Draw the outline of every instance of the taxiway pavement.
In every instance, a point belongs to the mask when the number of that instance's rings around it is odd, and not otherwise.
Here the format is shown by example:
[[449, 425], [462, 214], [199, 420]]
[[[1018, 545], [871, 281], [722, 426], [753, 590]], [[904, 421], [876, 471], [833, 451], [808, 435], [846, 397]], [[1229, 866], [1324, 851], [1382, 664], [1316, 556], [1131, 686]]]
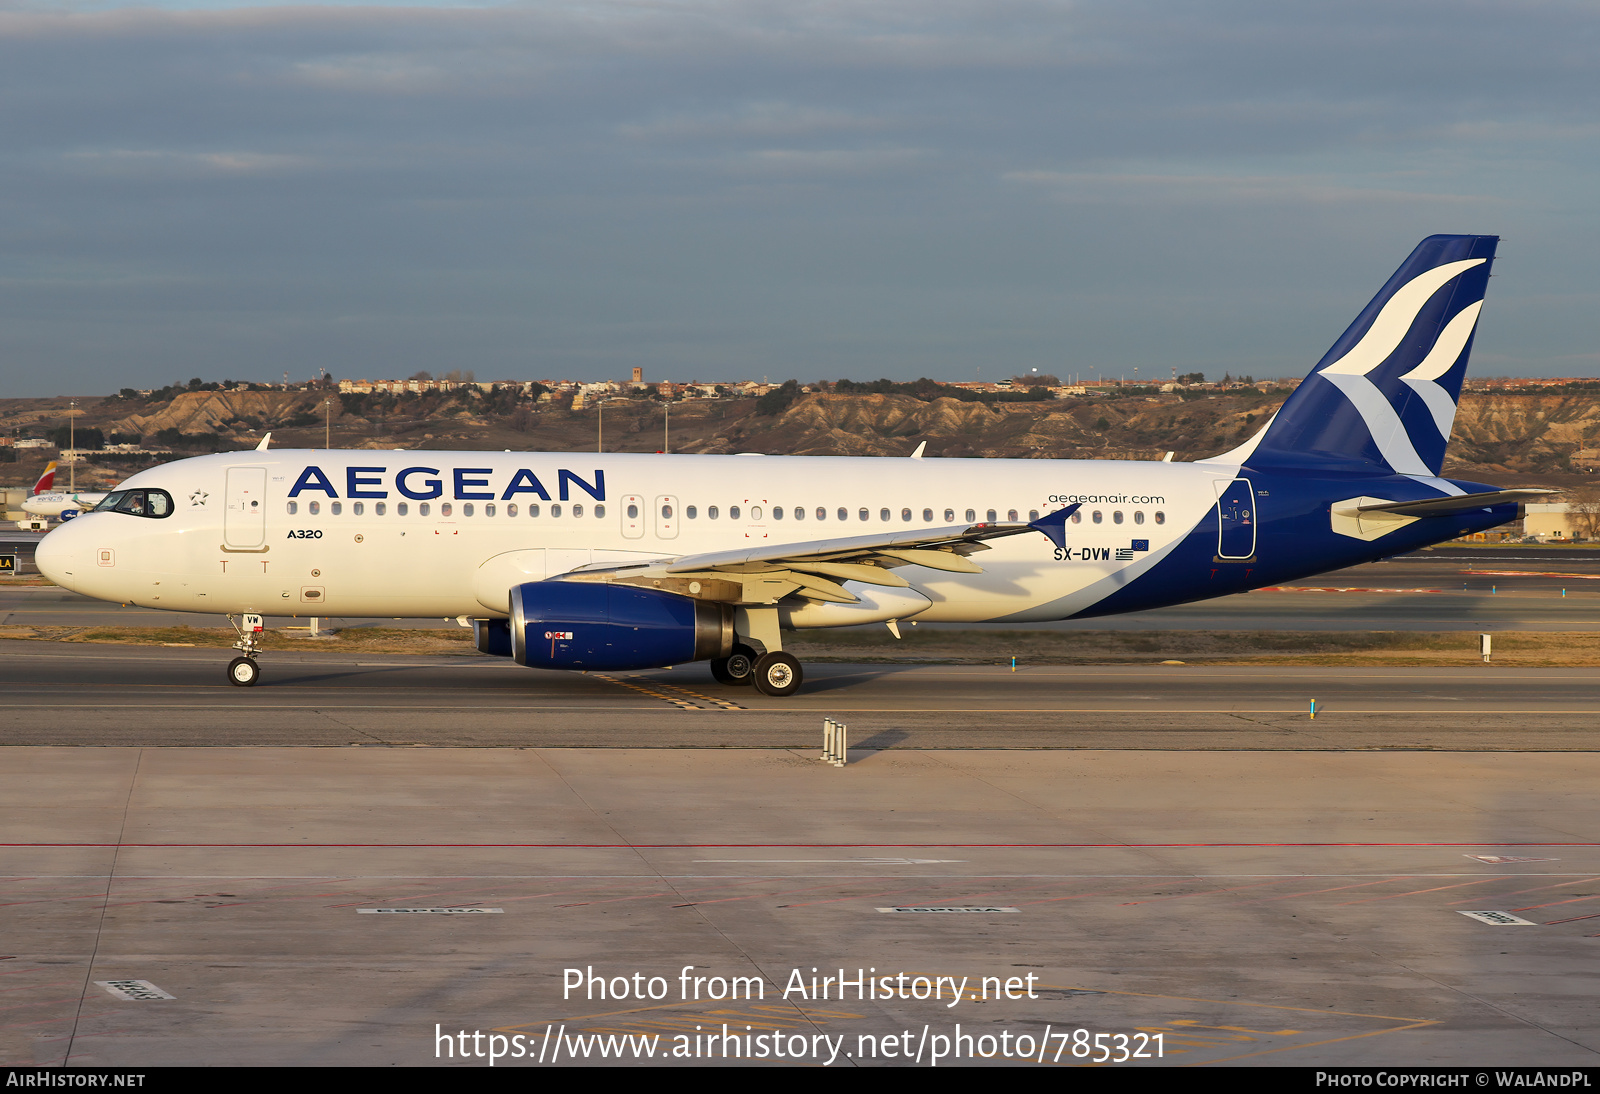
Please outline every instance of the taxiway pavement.
[[[1600, 765], [1594, 754], [1004, 752], [878, 751], [829, 768], [807, 750], [128, 748], [9, 748], [0, 775], [1, 1063], [17, 1065], [484, 1065], [497, 1033], [507, 1067], [556, 1062], [633, 1063], [646, 1051], [700, 1065], [765, 1046], [765, 1062], [871, 1066], [968, 1062], [1050, 1067], [1091, 1062], [1098, 1050], [1147, 1053], [1123, 1065], [1591, 1065], [1600, 1062], [1594, 959], [1600, 912], [1600, 821], [1592, 791]], [[839, 973], [890, 978], [891, 998], [838, 992]], [[143, 980], [169, 998], [119, 999], [106, 986]], [[940, 976], [960, 988], [930, 999]], [[734, 977], [751, 997], [727, 998]]]
[[1499, 668], [1485, 664], [1431, 668], [1234, 667], [1166, 665], [1021, 667], [813, 663], [802, 692], [782, 700], [714, 682], [703, 664], [668, 670], [581, 674], [532, 670], [481, 655], [426, 657], [356, 655], [331, 649], [262, 655], [262, 684], [233, 688], [223, 677], [230, 651], [0, 641], [0, 743], [35, 745], [402, 745], [524, 747], [805, 747], [819, 740], [822, 718], [844, 720], [859, 747], [964, 748], [1326, 749], [1381, 748], [1591, 750], [1599, 742], [1600, 668]]

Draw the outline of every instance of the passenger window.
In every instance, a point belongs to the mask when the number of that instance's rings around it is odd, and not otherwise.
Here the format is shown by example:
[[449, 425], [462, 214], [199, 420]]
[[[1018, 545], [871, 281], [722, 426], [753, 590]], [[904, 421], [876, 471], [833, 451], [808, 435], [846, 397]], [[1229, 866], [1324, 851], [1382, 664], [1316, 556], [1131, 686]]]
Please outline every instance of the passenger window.
[[353, 503], [352, 509], [353, 515], [358, 516], [364, 515], [364, 503], [359, 501]]
[[320, 514], [320, 502], [316, 500], [312, 500], [308, 502], [308, 513], [314, 516]]
[[342, 514], [342, 503], [338, 501], [333, 501], [330, 505], [330, 509], [331, 515], [338, 516]]
[[[670, 520], [673, 516], [673, 507], [669, 504], [662, 504], [660, 514], [662, 518]], [[574, 506], [574, 515], [581, 515], [581, 506]]]
[[541, 508], [539, 504], [535, 503], [528, 506], [528, 514], [530, 518], [538, 518], [541, 514]]
[[297, 511], [297, 502], [293, 501], [288, 501], [286, 505], [286, 510], [288, 515], [296, 515]]
[[450, 517], [453, 513], [453, 504], [449, 502], [442, 502], [440, 508], [440, 515], [443, 517]]
[[976, 523], [976, 511], [972, 509], [967, 509], [965, 512], [965, 521], [969, 523]]
[[598, 519], [606, 517], [605, 506], [602, 504], [596, 504], [594, 507], [594, 516]]
[[719, 518], [719, 508], [716, 506], [709, 506], [707, 512], [708, 519], [715, 520]]
[[1070, 517], [1070, 521], [1075, 524], [1081, 523], [1082, 519], [1082, 515], [1081, 511], [1074, 511]]
[[403, 517], [408, 516], [409, 507], [407, 502], [397, 503], [397, 515]]
[[1113, 511], [1113, 522], [1119, 525], [1124, 522], [1124, 516], [1123, 511]]
[[1091, 518], [1093, 523], [1100, 524], [1103, 522], [1103, 515], [1101, 511], [1097, 510], [1092, 512]]
[[386, 515], [386, 502], [380, 501], [375, 503], [375, 515], [380, 516], [380, 517]]
[[484, 516], [491, 518], [496, 516], [496, 507], [494, 503], [485, 504], [484, 511]]
[[762, 508], [757, 506], [758, 507], [751, 507], [750, 514], [750, 519], [756, 521], [762, 520]]
[[912, 519], [912, 510], [909, 508], [903, 508], [901, 514], [901, 518], [903, 522], [910, 522]]
[[562, 515], [562, 506], [558, 503], [551, 505], [550, 514], [553, 518], [560, 518]]
[[427, 502], [419, 503], [419, 516], [424, 517], [430, 516], [431, 510], [431, 504]]
[[519, 511], [517, 503], [507, 503], [507, 516], [511, 518], [517, 517]]
[[890, 520], [890, 509], [884, 508], [880, 510], [880, 520], [886, 522]]
[[639, 514], [638, 506], [634, 504], [630, 504], [626, 511], [628, 519], [633, 520], [638, 518]]
[[870, 515], [868, 510], [864, 508], [861, 508], [858, 513], [859, 520], [866, 521], [870, 519]]
[[793, 513], [794, 519], [799, 520], [805, 520], [805, 511], [803, 507], [797, 507], [794, 508]]
[[697, 519], [698, 511], [697, 506], [691, 505], [686, 507], [686, 518], [692, 520]]
[[1008, 510], [1007, 519], [1010, 522], [1016, 522], [1018, 519], [1018, 510]]
[[839, 521], [848, 521], [848, 510], [842, 507], [837, 510], [836, 516]]
[[822, 521], [826, 519], [826, 509], [822, 507], [818, 507], [815, 512], [816, 519]]
[[1135, 511], [1133, 515], [1133, 520], [1136, 525], [1142, 525], [1145, 521], [1145, 515], [1143, 511]]
[[783, 520], [783, 507], [773, 507], [772, 514], [774, 520]]
[[472, 517], [474, 514], [474, 507], [471, 501], [463, 504], [463, 517]]
[[1165, 518], [1164, 512], [1160, 511], [1155, 511], [1153, 515], [1154, 521], [1155, 524], [1160, 525], [1164, 524]]
[[740, 515], [740, 508], [737, 506], [730, 506], [729, 511], [729, 515], [730, 519], [735, 520], [739, 519]]
[[[584, 510], [584, 506], [581, 504], [572, 504], [572, 516], [576, 518], [583, 516]], [[664, 513], [664, 515], [670, 515], [670, 513]]]
[[924, 523], [933, 523], [933, 510], [924, 508], [922, 518]]
[[986, 522], [991, 523], [995, 523], [997, 520], [997, 512], [994, 510], [987, 510], [986, 515]]
[[955, 520], [955, 511], [952, 509], [946, 509], [944, 512], [944, 521], [948, 524], [953, 524]]

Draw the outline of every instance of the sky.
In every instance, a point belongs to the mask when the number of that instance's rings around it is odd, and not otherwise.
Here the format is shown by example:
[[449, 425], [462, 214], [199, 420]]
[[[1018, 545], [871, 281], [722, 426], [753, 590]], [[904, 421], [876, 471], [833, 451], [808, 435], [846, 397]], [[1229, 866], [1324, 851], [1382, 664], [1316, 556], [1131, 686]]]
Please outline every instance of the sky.
[[1600, 376], [1600, 266], [1595, 260], [1600, 129], [1600, 7], [1590, 2], [1375, 1], [643, 0], [589, 2], [260, 4], [228, 0], [0, 0], [0, 396], [91, 394], [189, 379], [381, 378], [470, 368], [480, 379], [623, 378], [640, 366], [648, 379], [991, 379], [1028, 372], [1153, 379], [1184, 373], [1303, 376], [1421, 238], [1436, 232], [1503, 236], [1474, 351], [1472, 375]]

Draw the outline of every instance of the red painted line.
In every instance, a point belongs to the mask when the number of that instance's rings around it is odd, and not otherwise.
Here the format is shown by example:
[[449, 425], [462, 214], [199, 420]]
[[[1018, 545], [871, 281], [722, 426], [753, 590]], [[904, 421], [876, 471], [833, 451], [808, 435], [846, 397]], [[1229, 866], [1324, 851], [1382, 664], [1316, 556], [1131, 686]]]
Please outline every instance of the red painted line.
[[42, 843], [0, 843], [1, 848], [270, 849], [298, 848], [317, 849], [752, 849], [841, 849], [864, 848], [908, 849], [1067, 849], [1222, 848], [1524, 848], [1600, 847], [1600, 841], [1548, 842], [1349, 842], [1277, 842], [1065, 843], [747, 843]]
[[1349, 889], [1385, 884], [1396, 881], [1406, 880], [1406, 876], [1396, 876], [1382, 880], [1363, 883], [1354, 883], [1347, 885], [1266, 898], [1252, 902], [1258, 904], [1263, 903]]
[[1585, 920], [1589, 919], [1600, 918], [1600, 913], [1595, 913], [1587, 915], [1554, 921], [1547, 921], [1544, 925], [1555, 925]]
[[1406, 896], [1423, 894], [1482, 884], [1494, 881], [1504, 880], [1502, 876], [1495, 876], [1472, 881], [1456, 884], [1381, 896], [1343, 903], [1335, 906], [1349, 906], [1357, 904], [1382, 901], [1401, 898]]
[[1562, 905], [1596, 899], [1598, 895], [1591, 895], [1572, 898], [1565, 900], [1513, 909], [1511, 911], [1536, 910], [1542, 908]]
[[[1529, 892], [1534, 892], [1580, 884], [1592, 883], [1600, 880], [1600, 877], [1590, 877], [1572, 881], [1543, 885], [1521, 890], [1517, 890], [1506, 893], [1496, 894], [1496, 898], [1522, 894]], [[1449, 902], [1446, 906], [1454, 904], [1477, 902], [1481, 899], [1475, 896], [1464, 900]], [[1513, 877], [1518, 875], [1504, 875], [1508, 877]]]
[[1174, 894], [1153, 897], [1146, 900], [1126, 902], [1119, 906], [1134, 906], [1152, 903], [1202, 896], [1236, 892], [1245, 890], [1282, 884], [1292, 879], [1284, 878], [1248, 885], [1231, 887], [1214, 890]]
[[1262, 587], [1250, 591], [1259, 592], [1282, 592], [1286, 593], [1305, 592], [1344, 593], [1391, 593], [1398, 594], [1421, 593], [1441, 593], [1443, 589], [1433, 588], [1328, 587]]

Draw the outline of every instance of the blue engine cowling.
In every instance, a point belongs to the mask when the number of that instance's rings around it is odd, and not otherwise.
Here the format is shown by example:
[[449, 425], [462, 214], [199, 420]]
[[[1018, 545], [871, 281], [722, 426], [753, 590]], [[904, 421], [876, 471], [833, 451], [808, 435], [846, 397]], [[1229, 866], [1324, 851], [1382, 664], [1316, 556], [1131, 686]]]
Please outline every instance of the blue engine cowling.
[[517, 663], [530, 667], [559, 669], [620, 670], [657, 667], [730, 656], [734, 642], [733, 609], [729, 605], [623, 584], [555, 581], [539, 581], [516, 586], [510, 592], [512, 656]]

